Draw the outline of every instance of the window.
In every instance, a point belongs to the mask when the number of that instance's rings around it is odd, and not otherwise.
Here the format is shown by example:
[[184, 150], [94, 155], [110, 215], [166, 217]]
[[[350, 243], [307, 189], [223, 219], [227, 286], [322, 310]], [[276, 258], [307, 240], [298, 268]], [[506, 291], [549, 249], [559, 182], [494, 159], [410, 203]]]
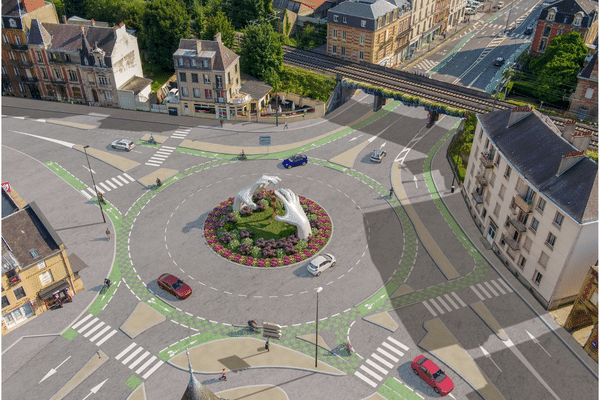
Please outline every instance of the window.
[[98, 81], [100, 85], [108, 85], [108, 81], [106, 77], [104, 76], [98, 76]]
[[561, 227], [564, 219], [564, 216], [559, 212], [557, 212], [555, 218], [554, 217], [554, 222], [557, 226]]
[[179, 65], [180, 67], [184, 65], [184, 61], [183, 58], [177, 58], [178, 67]]
[[333, 21], [336, 22], [338, 22], [339, 18], [338, 15], [334, 15], [333, 17]]
[[494, 209], [494, 212], [493, 212], [496, 217], [500, 216], [499, 215], [500, 209], [501, 208], [499, 203], [497, 203]]
[[364, 28], [366, 27], [366, 20], [361, 20], [361, 27]]
[[206, 99], [211, 99], [212, 97], [212, 91], [209, 89], [205, 89], [205, 95]]
[[194, 97], [199, 98], [201, 97], [201, 94], [200, 89], [196, 88], [193, 88], [193, 93]]
[[595, 90], [594, 88], [588, 88], [586, 89], [585, 98], [588, 99], [588, 100], [593, 98]]
[[17, 45], [21, 45], [21, 41], [19, 36], [15, 35], [14, 38], [15, 38], [15, 42]]
[[575, 17], [574, 20], [573, 25], [577, 26], [581, 26], [582, 21], [583, 17], [582, 12], [578, 12]]
[[196, 60], [194, 59], [190, 59], [190, 66], [192, 67], [196, 67], [197, 63], [196, 65]]
[[76, 98], [83, 98], [81, 91], [79, 87], [73, 87], [72, 89], [73, 93], [73, 97]]
[[332, 54], [335, 54], [333, 55], [337, 54], [337, 47], [338, 46], [334, 45], [332, 47]]
[[182, 72], [180, 72], [180, 81], [183, 82], [187, 82], [187, 78], [186, 73]]
[[507, 166], [505, 172], [504, 176], [508, 181], [511, 175], [512, 169], [510, 166], [509, 166]]
[[69, 70], [68, 72], [70, 81], [77, 81], [77, 75], [75, 71]]
[[2, 297], [2, 308], [4, 308], [10, 305], [10, 304], [6, 295], [5, 295], [3, 296]]
[[491, 192], [488, 190], [485, 197], [485, 203], [489, 205], [491, 196]]
[[189, 92], [187, 87], [181, 87], [181, 93], [182, 97], [187, 97], [189, 96]]
[[230, 72], [227, 73], [228, 81], [228, 85], [232, 84], [231, 83], [231, 77]]
[[48, 73], [47, 73], [46, 69], [43, 69], [41, 70], [42, 72], [43, 79], [49, 79]]
[[194, 73], [191, 74], [191, 79], [193, 83], [197, 83], [199, 82], [198, 78], [198, 74]]
[[544, 252], [542, 252], [538, 260], [538, 264], [546, 268], [547, 264], [549, 260], [549, 255]]
[[13, 67], [13, 71], [15, 75], [19, 76], [20, 74], [20, 72], [18, 68], [17, 67]]
[[342, 40], [345, 41], [346, 39], [346, 32], [344, 29], [342, 32]]
[[39, 277], [42, 287], [47, 285], [52, 282], [53, 282], [53, 278], [52, 274], [50, 270], [47, 270], [47, 271], [39, 275]]
[[546, 26], [543, 31], [542, 36], [547, 37], [549, 36], [551, 32], [551, 28], [550, 26]]
[[3, 36], [3, 39], [4, 43], [9, 44], [10, 44], [8, 36], [5, 34], [1, 35]]
[[534, 274], [533, 280], [537, 287], [540, 284], [543, 277], [541, 273], [536, 270]]
[[525, 239], [523, 245], [524, 249], [528, 252], [530, 251], [531, 247], [532, 241], [529, 237], [525, 237]]
[[333, 38], [336, 39], [337, 39], [338, 35], [338, 31], [337, 29], [333, 29]]
[[343, 16], [343, 24], [346, 24], [347, 22], [347, 17], [345, 16]]
[[42, 51], [36, 51], [36, 55], [38, 63], [39, 62], [43, 62], [43, 56], [41, 52]]
[[59, 69], [54, 69], [55, 78], [59, 80], [63, 79], [62, 78], [61, 74]]
[[203, 59], [202, 62], [202, 68], [208, 69], [209, 68], [209, 64], [208, 60]]
[[542, 214], [545, 208], [546, 202], [543, 198], [540, 197], [540, 199], [538, 201], [537, 207], [536, 207], [539, 212], [540, 210], [540, 214], [541, 212]]
[[13, 291], [13, 295], [14, 294], [16, 299], [18, 300], [26, 296], [25, 289], [24, 291], [23, 287], [19, 287]]
[[527, 259], [520, 255], [518, 263], [518, 265], [522, 270], [525, 267]]
[[209, 84], [211, 83], [210, 76], [207, 74], [203, 74], [203, 78], [204, 84]]
[[11, 51], [7, 52], [9, 53], [9, 57], [11, 60], [15, 60], [15, 57], [13, 52]]
[[359, 51], [359, 59], [361, 62], [364, 58], [364, 53], [363, 51]]
[[547, 17], [548, 22], [549, 21], [555, 21], [556, 9], [552, 8], [554, 9], [549, 10]]
[[505, 195], [506, 187], [502, 184], [500, 189], [499, 191], [499, 195], [500, 199], [502, 199], [503, 200]]
[[2, 68], [2, 74], [7, 75], [8, 73], [5, 67], [5, 66], [0, 67]]
[[25, 93], [25, 85], [24, 87], [23, 83], [19, 83], [19, 88], [22, 93]]
[[20, 54], [21, 60], [23, 63], [27, 63], [28, 62], [26, 57], [25, 53], [22, 53]]
[[346, 54], [345, 49], [346, 48], [342, 46], [341, 49], [341, 56], [345, 56]]
[[549, 247], [553, 248], [555, 244], [557, 238], [556, 237], [553, 233], [549, 232], [548, 237], [547, 235], [546, 243]]
[[109, 91], [105, 91], [104, 93], [103, 91], [103, 96], [105, 101], [111, 101], [111, 93]]
[[234, 71], [237, 75], [238, 69], [238, 64], [235, 64], [234, 69]]
[[360, 38], [359, 40], [361, 45], [364, 45], [365, 43], [365, 36], [366, 35], [362, 34], [361, 33]]
[[539, 221], [534, 217], [533, 216], [530, 228], [535, 232], [538, 230], [539, 225]]
[[71, 62], [71, 58], [69, 54], [64, 54], [64, 58], [66, 62]]
[[540, 41], [539, 48], [538, 46], [538, 51], [542, 52], [545, 51], [547, 45], [548, 39], [546, 38], [542, 38]]
[[[496, 178], [496, 174], [494, 173], [492, 173], [489, 181], [491, 187], [494, 187], [494, 185]], [[474, 169], [470, 170], [473, 171], [473, 170]]]
[[215, 75], [216, 84], [217, 88], [223, 88], [223, 77], [219, 75]]

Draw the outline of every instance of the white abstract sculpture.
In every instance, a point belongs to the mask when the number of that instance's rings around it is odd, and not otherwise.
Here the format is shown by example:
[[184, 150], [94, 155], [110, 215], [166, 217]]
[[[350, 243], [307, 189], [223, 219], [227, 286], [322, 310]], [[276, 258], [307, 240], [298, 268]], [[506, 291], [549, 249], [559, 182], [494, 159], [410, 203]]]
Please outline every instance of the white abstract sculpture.
[[299, 198], [296, 194], [289, 189], [276, 189], [275, 194], [282, 202], [287, 213], [283, 216], [277, 216], [274, 218], [278, 221], [288, 223], [297, 227], [297, 235], [300, 240], [307, 240], [311, 232], [310, 224], [306, 215], [301, 206]]
[[264, 175], [259, 179], [251, 186], [238, 192], [235, 197], [233, 207], [233, 211], [239, 211], [246, 205], [255, 211], [257, 209], [257, 205], [253, 202], [252, 197], [255, 193], [266, 188], [270, 183], [277, 184], [282, 179], [276, 176], [270, 176]]

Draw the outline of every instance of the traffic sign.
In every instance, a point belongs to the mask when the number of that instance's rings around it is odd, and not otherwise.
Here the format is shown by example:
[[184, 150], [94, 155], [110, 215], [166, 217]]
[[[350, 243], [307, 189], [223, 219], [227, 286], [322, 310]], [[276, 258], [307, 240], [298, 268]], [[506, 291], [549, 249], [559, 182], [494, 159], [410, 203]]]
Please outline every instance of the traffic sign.
[[263, 337], [266, 338], [281, 339], [281, 326], [276, 324], [271, 323], [263, 322]]
[[271, 136], [260, 136], [259, 139], [259, 144], [262, 146], [269, 146], [271, 143]]

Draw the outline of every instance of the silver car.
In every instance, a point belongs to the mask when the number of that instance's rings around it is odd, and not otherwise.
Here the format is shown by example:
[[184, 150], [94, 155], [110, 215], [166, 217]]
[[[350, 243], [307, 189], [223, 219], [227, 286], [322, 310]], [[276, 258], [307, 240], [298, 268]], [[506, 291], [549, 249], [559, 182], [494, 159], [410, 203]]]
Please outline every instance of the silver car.
[[383, 159], [386, 155], [386, 152], [380, 149], [377, 149], [373, 151], [370, 158], [371, 161], [377, 163], [381, 163]]
[[331, 254], [326, 253], [318, 256], [311, 261], [307, 267], [308, 272], [316, 276], [320, 276], [321, 272], [331, 267], [334, 267], [336, 263], [335, 257]]
[[135, 147], [135, 143], [131, 140], [127, 139], [119, 139], [121, 140], [116, 140], [111, 143], [111, 147], [114, 149], [124, 150], [126, 151], [130, 151]]

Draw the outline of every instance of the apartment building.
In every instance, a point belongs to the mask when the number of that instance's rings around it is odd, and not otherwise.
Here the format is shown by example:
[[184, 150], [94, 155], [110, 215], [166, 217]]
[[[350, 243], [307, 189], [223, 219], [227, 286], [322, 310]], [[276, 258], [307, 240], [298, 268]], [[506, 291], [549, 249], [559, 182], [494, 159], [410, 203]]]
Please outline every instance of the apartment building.
[[592, 44], [598, 34], [598, 2], [587, 0], [562, 0], [551, 4], [543, 8], [537, 21], [531, 45], [529, 50], [529, 54], [534, 55], [540, 55], [544, 53], [547, 47], [555, 36], [565, 34], [571, 32], [579, 32], [584, 40], [585, 44]]
[[410, 3], [406, 0], [347, 0], [329, 10], [327, 15], [327, 55], [355, 62], [365, 62], [393, 67], [407, 57], [409, 41], [411, 20]]
[[[3, 214], [2, 219], [2, 335], [14, 330], [32, 318], [46, 311], [57, 298], [66, 299], [84, 289], [83, 285], [76, 269], [72, 267], [66, 252], [66, 247], [34, 201], [26, 206], [18, 196], [11, 197], [3, 186], [2, 193]], [[8, 185], [7, 189], [14, 192]]]
[[410, 46], [409, 50], [411, 54], [429, 43], [438, 36], [445, 33], [449, 28], [457, 26], [464, 16], [464, 11], [466, 4], [466, 0], [415, 0], [412, 7], [411, 23]]
[[53, 3], [40, 0], [21, 1], [17, 0], [2, 0], [2, 88], [3, 94], [37, 99], [41, 98], [36, 71], [33, 64], [34, 60], [28, 49], [27, 43], [32, 20], [36, 19], [45, 22], [58, 23], [58, 17]]
[[562, 133], [548, 118], [528, 106], [479, 115], [463, 187], [463, 194], [476, 224], [495, 252], [503, 262], [536, 297], [545, 307], [552, 309], [575, 298], [588, 270], [598, 260], [598, 165], [584, 154], [591, 138], [591, 133], [574, 133], [575, 123], [568, 123]]

